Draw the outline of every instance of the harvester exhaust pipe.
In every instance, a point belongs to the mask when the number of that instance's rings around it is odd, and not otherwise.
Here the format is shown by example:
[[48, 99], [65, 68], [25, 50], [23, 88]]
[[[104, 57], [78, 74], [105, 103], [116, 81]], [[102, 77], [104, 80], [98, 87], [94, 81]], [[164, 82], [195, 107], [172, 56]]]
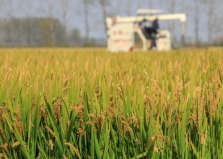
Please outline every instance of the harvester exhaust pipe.
[[181, 42], [183, 46], [185, 45], [185, 41], [186, 27], [186, 22], [181, 22]]

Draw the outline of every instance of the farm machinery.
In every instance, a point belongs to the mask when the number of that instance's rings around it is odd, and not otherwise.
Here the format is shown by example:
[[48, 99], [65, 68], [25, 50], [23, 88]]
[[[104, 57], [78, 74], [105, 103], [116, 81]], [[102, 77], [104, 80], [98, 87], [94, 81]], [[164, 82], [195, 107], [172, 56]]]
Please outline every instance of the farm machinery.
[[[180, 21], [181, 25], [181, 35], [182, 43], [184, 43], [184, 39], [186, 32], [186, 14], [182, 13], [178, 14], [162, 14], [162, 10], [149, 10], [141, 9], [137, 11], [137, 16], [128, 17], [124, 17], [118, 16], [114, 19], [110, 17], [106, 18], [107, 32], [107, 50], [111, 52], [124, 52], [135, 51], [139, 50], [146, 51], [150, 49], [152, 44], [152, 40], [151, 35], [147, 30], [151, 28], [146, 27], [142, 28], [142, 23], [147, 23], [145, 24], [152, 23], [156, 18], [160, 21]], [[161, 30], [159, 29], [156, 34], [155, 38], [156, 44], [156, 51], [170, 51], [172, 48], [170, 31], [166, 30]]]

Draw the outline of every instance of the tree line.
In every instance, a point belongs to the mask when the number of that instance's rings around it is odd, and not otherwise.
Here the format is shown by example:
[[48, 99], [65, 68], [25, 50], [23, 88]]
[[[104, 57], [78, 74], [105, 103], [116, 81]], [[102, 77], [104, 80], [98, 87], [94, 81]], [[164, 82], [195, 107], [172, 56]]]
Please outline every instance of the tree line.
[[[66, 26], [61, 23], [58, 19], [50, 18], [11, 18], [13, 19], [6, 20], [2, 20], [1, 23], [1, 27], [0, 42], [1, 46], [21, 46], [25, 47], [30, 46], [38, 46], [50, 47], [59, 46], [61, 47], [66, 46], [85, 45], [85, 41], [86, 41], [85, 37], [81, 37], [80, 33], [78, 29], [74, 29], [69, 33], [67, 33], [66, 28]], [[95, 43], [95, 39], [91, 38], [89, 39], [88, 40], [88, 45], [96, 45]], [[32, 21], [31, 23], [30, 25], [30, 21]]]

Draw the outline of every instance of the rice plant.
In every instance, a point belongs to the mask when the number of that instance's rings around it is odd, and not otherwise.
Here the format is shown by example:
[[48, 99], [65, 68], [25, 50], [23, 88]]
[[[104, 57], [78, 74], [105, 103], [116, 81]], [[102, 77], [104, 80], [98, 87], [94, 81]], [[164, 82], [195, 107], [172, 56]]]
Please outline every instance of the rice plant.
[[26, 158], [79, 158], [93, 159], [122, 158], [148, 158], [152, 159], [163, 158], [223, 158], [223, 97], [222, 83], [223, 77], [223, 50], [189, 50], [173, 51], [169, 53], [145, 53], [141, 52], [135, 53], [124, 53], [116, 54], [108, 53], [102, 49], [0, 49], [0, 158]]

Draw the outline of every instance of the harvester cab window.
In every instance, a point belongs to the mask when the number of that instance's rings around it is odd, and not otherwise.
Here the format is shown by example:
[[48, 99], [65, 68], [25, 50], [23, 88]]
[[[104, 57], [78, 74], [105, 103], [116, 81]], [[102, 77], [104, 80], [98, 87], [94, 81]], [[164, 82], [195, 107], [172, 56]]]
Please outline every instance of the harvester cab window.
[[150, 39], [150, 34], [148, 33], [146, 28], [142, 28], [144, 29], [142, 31], [146, 39]]
[[145, 27], [145, 31], [147, 35], [148, 33], [148, 38], [146, 39], [150, 39], [153, 38], [156, 34], [156, 32], [153, 28], [149, 27]]
[[143, 22], [139, 22], [139, 26], [142, 32], [146, 39], [149, 39], [150, 37], [150, 36], [147, 31], [146, 28], [147, 28], [145, 22], [145, 20], [141, 21]]
[[156, 37], [157, 31], [150, 26], [149, 27], [150, 23], [144, 19], [143, 21], [139, 23], [139, 25], [141, 29], [143, 34], [147, 40], [154, 38], [155, 35]]

